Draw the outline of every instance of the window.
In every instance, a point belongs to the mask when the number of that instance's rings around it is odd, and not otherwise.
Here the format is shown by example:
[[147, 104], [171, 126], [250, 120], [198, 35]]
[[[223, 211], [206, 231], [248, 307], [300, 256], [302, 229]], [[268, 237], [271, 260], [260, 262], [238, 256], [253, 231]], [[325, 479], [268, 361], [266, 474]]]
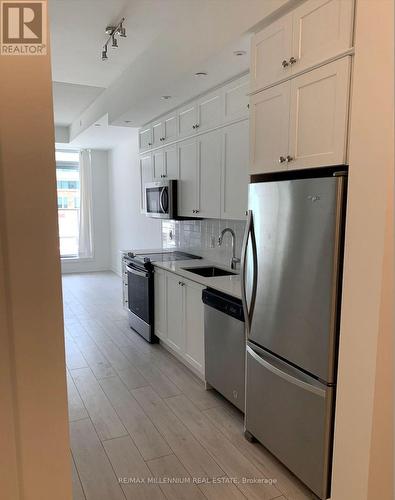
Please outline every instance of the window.
[[60, 251], [61, 257], [78, 257], [79, 232], [80, 185], [79, 152], [73, 151], [56, 151], [56, 164], [57, 194], [59, 229]]

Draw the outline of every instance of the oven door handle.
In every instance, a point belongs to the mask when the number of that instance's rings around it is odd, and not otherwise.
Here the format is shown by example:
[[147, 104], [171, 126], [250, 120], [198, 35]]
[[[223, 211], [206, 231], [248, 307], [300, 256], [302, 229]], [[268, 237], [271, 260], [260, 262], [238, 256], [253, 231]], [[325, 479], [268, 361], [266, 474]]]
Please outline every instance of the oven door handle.
[[141, 271], [136, 270], [138, 269], [133, 268], [128, 265], [126, 267], [127, 271], [138, 276], [148, 278], [149, 276], [149, 274], [145, 272]]

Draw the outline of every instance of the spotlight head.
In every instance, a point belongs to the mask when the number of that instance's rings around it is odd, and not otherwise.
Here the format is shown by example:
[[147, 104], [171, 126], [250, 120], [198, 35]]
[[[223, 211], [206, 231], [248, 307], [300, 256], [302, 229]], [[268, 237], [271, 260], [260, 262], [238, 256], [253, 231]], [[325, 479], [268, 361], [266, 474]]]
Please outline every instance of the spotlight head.
[[121, 37], [126, 38], [127, 34], [126, 36], [126, 29], [123, 27], [122, 22], [121, 24], [118, 31], [120, 36]]
[[118, 41], [115, 36], [114, 34], [112, 37], [112, 48], [118, 48]]

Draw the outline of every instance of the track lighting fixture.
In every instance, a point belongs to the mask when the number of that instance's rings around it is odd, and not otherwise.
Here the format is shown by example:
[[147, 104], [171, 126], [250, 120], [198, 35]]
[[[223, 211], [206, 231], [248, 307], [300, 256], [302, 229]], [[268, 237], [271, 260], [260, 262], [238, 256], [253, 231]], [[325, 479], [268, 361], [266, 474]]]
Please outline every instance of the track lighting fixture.
[[102, 61], [108, 60], [108, 53], [107, 49], [111, 40], [111, 48], [118, 48], [118, 41], [117, 36], [124, 38], [126, 38], [126, 30], [123, 24], [126, 18], [122, 18], [119, 23], [115, 26], [106, 26], [105, 32], [108, 36], [108, 38], [102, 49], [101, 56]]

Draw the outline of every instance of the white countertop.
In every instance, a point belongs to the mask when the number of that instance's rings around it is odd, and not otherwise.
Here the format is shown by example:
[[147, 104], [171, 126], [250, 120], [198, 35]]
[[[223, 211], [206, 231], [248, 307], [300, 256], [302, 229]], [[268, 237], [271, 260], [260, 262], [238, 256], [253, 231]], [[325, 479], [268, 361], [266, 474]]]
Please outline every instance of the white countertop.
[[[215, 277], [204, 277], [190, 272], [182, 268], [202, 267], [213, 266], [228, 270], [230, 271], [230, 268], [217, 264], [205, 259], [189, 259], [191, 260], [163, 262], [153, 262], [154, 266], [174, 273], [187, 279], [230, 295], [241, 299], [241, 283], [239, 274], [235, 275]], [[235, 273], [240, 271], [231, 271]]]

